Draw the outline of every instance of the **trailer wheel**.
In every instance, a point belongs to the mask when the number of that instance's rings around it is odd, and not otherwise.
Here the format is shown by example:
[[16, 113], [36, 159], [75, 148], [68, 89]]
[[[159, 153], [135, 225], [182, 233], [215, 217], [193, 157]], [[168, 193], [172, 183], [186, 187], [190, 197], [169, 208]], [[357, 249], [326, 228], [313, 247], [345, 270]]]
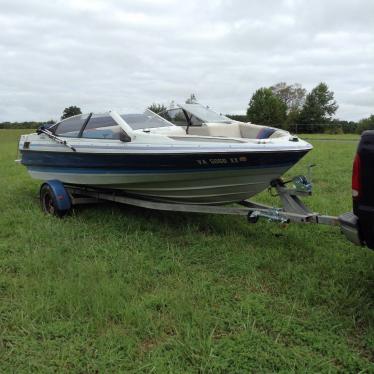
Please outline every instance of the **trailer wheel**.
[[[70, 211], [71, 207], [70, 199], [64, 188], [62, 193], [57, 193], [62, 191], [56, 191], [56, 186], [52, 185], [47, 182], [42, 185], [40, 189], [40, 201], [42, 209], [45, 213], [61, 218], [65, 216]], [[68, 199], [68, 201], [62, 201]]]

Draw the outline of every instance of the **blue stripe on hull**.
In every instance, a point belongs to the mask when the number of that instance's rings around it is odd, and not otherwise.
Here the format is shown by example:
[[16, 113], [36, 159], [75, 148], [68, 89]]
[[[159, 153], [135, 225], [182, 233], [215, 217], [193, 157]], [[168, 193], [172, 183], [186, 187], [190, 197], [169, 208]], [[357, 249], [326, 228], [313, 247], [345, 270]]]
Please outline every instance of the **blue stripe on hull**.
[[291, 166], [298, 162], [309, 150], [293, 151], [265, 152], [242, 152], [208, 154], [108, 154], [96, 153], [62, 152], [38, 151], [22, 150], [22, 164], [30, 168], [52, 168], [50, 170], [71, 172], [70, 170], [86, 172], [101, 173], [141, 173], [180, 172], [226, 170], [232, 170], [252, 168], [261, 168]]
[[172, 173], [180, 173], [203, 172], [216, 172], [240, 170], [255, 169], [280, 168], [287, 168], [291, 167], [294, 163], [289, 163], [287, 164], [266, 165], [260, 166], [237, 167], [217, 168], [205, 168], [200, 170], [192, 169], [162, 169], [140, 170], [129, 169], [115, 168], [108, 168], [104, 169], [98, 168], [59, 168], [47, 166], [29, 166], [28, 170], [36, 172], [64, 173], [87, 174], [149, 174]]

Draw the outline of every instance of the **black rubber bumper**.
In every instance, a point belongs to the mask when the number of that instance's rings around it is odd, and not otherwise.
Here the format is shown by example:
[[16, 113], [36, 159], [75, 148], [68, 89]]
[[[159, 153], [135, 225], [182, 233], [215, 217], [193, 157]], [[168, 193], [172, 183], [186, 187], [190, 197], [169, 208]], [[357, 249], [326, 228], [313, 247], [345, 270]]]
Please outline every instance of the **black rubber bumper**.
[[341, 224], [341, 230], [348, 240], [357, 245], [363, 245], [363, 243], [360, 236], [360, 231], [358, 221], [358, 217], [352, 212], [348, 212], [339, 216], [340, 226]]

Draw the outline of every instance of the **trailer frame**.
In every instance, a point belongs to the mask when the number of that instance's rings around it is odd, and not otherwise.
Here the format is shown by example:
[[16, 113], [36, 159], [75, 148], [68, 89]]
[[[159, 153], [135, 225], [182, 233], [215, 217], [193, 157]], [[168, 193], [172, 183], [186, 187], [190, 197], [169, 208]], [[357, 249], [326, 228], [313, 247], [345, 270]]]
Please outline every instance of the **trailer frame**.
[[195, 213], [232, 215], [247, 216], [251, 223], [255, 223], [254, 218], [266, 218], [271, 221], [277, 221], [283, 223], [295, 222], [302, 223], [315, 223], [339, 226], [339, 221], [338, 217], [323, 215], [312, 212], [302, 203], [298, 196], [301, 192], [276, 186], [277, 191], [283, 203], [283, 208], [277, 208], [247, 200], [237, 203], [240, 207], [188, 204], [163, 202], [143, 199], [114, 191], [108, 191], [101, 189], [85, 188], [68, 185], [65, 185], [70, 197], [72, 205], [95, 203], [105, 200], [148, 209], [164, 211], [184, 212]]
[[[358, 245], [362, 246], [353, 213], [345, 213], [338, 217], [312, 212], [303, 202], [300, 198], [312, 195], [312, 185], [305, 176], [298, 176], [287, 182], [280, 178], [272, 181], [268, 191], [276, 191], [274, 196], [278, 196], [281, 202], [281, 207], [274, 207], [247, 200], [242, 201], [233, 206], [199, 205], [149, 200], [127, 194], [117, 190], [109, 190], [98, 188], [65, 184], [57, 180], [46, 181], [40, 187], [40, 197], [42, 208], [45, 212], [61, 217], [65, 216], [75, 205], [98, 203], [105, 201], [109, 201], [142, 208], [161, 211], [168, 211], [188, 213], [234, 215], [247, 217], [248, 222], [254, 224], [260, 219], [286, 224], [290, 223], [319, 224], [334, 226], [338, 226], [345, 235], [347, 239]], [[294, 187], [289, 189], [286, 184], [293, 181]]]

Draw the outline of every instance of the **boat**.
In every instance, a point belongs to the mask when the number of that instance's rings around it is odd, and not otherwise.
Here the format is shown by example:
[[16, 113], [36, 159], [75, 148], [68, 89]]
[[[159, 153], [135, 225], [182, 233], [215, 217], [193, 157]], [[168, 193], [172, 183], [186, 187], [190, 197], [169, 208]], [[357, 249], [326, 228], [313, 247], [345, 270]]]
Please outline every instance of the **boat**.
[[217, 205], [242, 201], [255, 195], [267, 188], [272, 181], [278, 178], [294, 165], [312, 148], [310, 144], [284, 130], [242, 122], [234, 121], [198, 103], [176, 105], [163, 113], [157, 114], [147, 109], [144, 113], [120, 114], [114, 111], [98, 114], [82, 114], [65, 119], [53, 125], [40, 127], [36, 133], [21, 136], [19, 143], [21, 162], [33, 178], [44, 180], [58, 180], [67, 185], [88, 187], [119, 192], [142, 199], [175, 203]]

